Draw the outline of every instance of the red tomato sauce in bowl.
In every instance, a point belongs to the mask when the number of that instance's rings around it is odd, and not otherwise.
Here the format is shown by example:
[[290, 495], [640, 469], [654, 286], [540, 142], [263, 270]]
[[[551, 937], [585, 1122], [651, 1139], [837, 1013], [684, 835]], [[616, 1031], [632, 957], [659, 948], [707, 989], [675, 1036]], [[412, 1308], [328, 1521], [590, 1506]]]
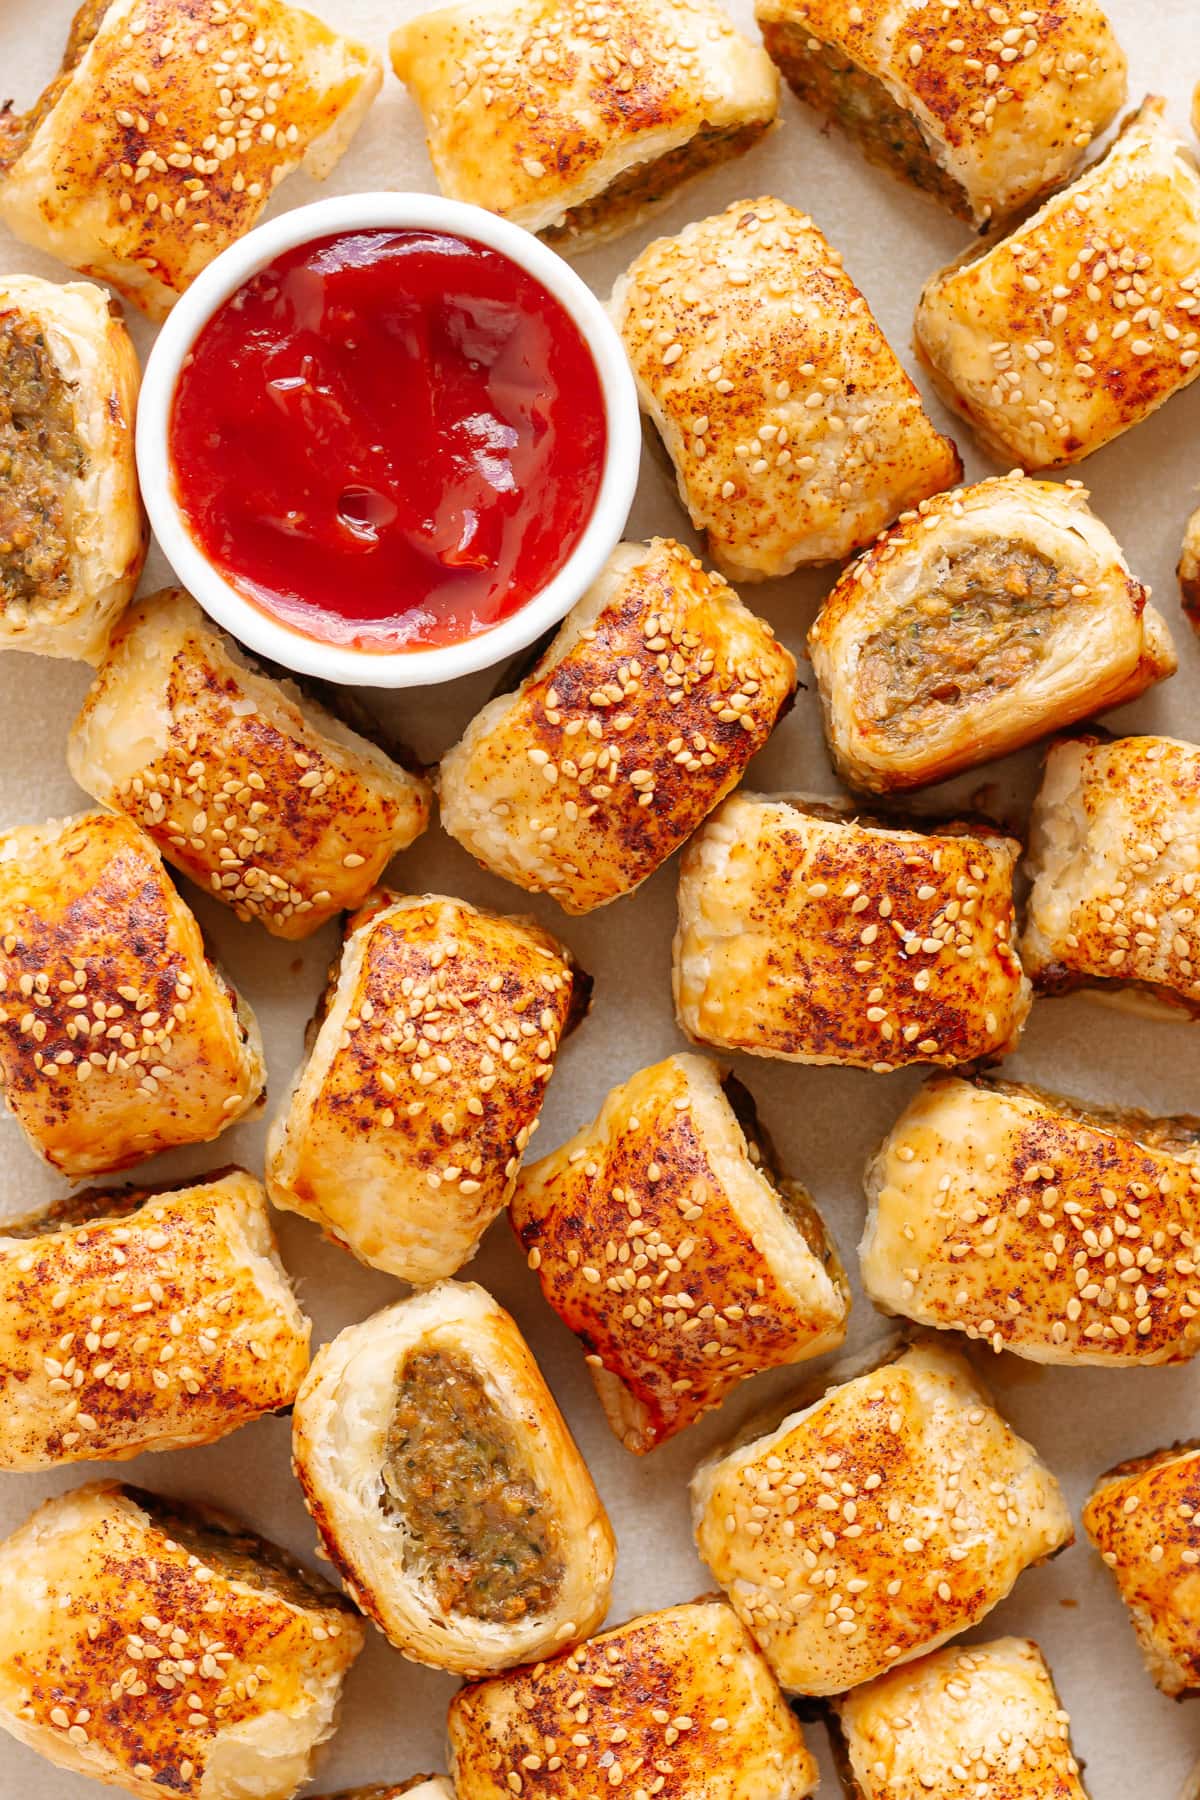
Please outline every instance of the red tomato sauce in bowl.
[[566, 308], [534, 278], [502, 253], [468, 239], [427, 230], [364, 229], [322, 238], [289, 250], [256, 274], [213, 314], [195, 340], [176, 385], [169, 425], [169, 461], [176, 499], [195, 543], [238, 591], [268, 614], [315, 640], [365, 649], [403, 651], [463, 642], [520, 610], [564, 566], [585, 531], [601, 485], [607, 441], [603, 390], [591, 352]]

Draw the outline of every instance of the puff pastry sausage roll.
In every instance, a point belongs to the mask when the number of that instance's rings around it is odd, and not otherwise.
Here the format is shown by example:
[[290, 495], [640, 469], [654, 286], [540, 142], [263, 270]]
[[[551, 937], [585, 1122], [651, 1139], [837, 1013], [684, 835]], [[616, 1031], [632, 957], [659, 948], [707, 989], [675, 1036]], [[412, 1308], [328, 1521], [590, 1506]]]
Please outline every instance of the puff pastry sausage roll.
[[0, 1547], [0, 1726], [59, 1766], [152, 1800], [166, 1792], [199, 1800], [287, 1800], [306, 1779], [316, 1747], [331, 1735], [343, 1677], [363, 1646], [363, 1628], [342, 1598], [281, 1551], [222, 1514], [158, 1497], [136, 1487], [102, 1481], [46, 1502]]
[[815, 1404], [793, 1413], [775, 1430], [699, 1467], [692, 1484], [694, 1520], [701, 1555], [756, 1638], [786, 1690], [826, 1696], [858, 1685], [974, 1626], [1007, 1594], [1022, 1571], [1073, 1541], [1070, 1513], [1053, 1476], [993, 1408], [964, 1360], [935, 1345], [919, 1345], [879, 1368], [832, 1388]]
[[1083, 1510], [1083, 1527], [1113, 1574], [1133, 1624], [1149, 1672], [1162, 1691], [1173, 1697], [1200, 1690], [1200, 1446], [1184, 1443], [1120, 1465], [1099, 1479]]
[[75, 779], [101, 803], [136, 819], [170, 862], [245, 919], [259, 919], [275, 936], [306, 937], [334, 916], [361, 903], [392, 858], [423, 832], [429, 817], [430, 788], [293, 686], [261, 673], [229, 637], [212, 625], [190, 597], [177, 587], [137, 602], [121, 621], [70, 738], [68, 760]]
[[1106, 741], [1083, 737], [1056, 745], [1050, 751], [1032, 817], [1029, 866], [1032, 885], [1021, 948], [1023, 959], [1038, 989], [1053, 993], [1085, 985], [1115, 991], [1141, 988], [1156, 1005], [1200, 1017], [1200, 746], [1169, 738], [1145, 736]]
[[1008, 236], [973, 249], [927, 284], [917, 308], [916, 347], [944, 399], [973, 426], [986, 450], [1005, 463], [1039, 471], [1075, 463], [1137, 423], [1200, 374], [1200, 172], [1193, 156], [1164, 120], [1164, 102], [1151, 98], [1106, 155]]
[[1009, 1638], [942, 1650], [885, 1675], [845, 1696], [837, 1705], [840, 1747], [854, 1800], [976, 1800], [991, 1793], [1006, 1800], [1088, 1800], [1070, 1743], [1070, 1726], [1043, 1655], [1032, 1641]]
[[1178, 571], [1184, 608], [1185, 612], [1193, 626], [1200, 632], [1200, 509], [1190, 519], [1186, 532]]
[[743, 37], [713, 0], [608, 0], [602, 15], [580, 6], [565, 10], [553, 0], [467, 0], [416, 17], [391, 35], [392, 68], [413, 93], [424, 118], [430, 155], [443, 193], [489, 208], [573, 252], [616, 235], [665, 202], [679, 184], [748, 149], [771, 127], [778, 109], [778, 76], [763, 50]]
[[1100, 1113], [1034, 1088], [945, 1077], [931, 1081], [906, 1108], [867, 1170], [870, 1210], [860, 1252], [863, 1285], [876, 1306], [937, 1328], [958, 1330], [1036, 1362], [1121, 1366], [1182, 1361], [1200, 1349], [1200, 1303], [1194, 1258], [1200, 1245], [1200, 1121], [1157, 1119], [1131, 1112]]
[[66, 1175], [80, 1177], [121, 1169], [170, 1147], [210, 1141], [248, 1112], [263, 1093], [265, 1069], [255, 1015], [207, 958], [199, 927], [171, 883], [155, 845], [131, 820], [101, 812], [0, 833], [0, 1071], [9, 1108], [42, 1158]]
[[1027, 206], [1069, 177], [1088, 145], [1110, 125], [1126, 96], [1126, 60], [1106, 17], [1093, 0], [1058, 0], [999, 12], [983, 5], [913, 6], [906, 0], [866, 0], [854, 7], [840, 0], [758, 0], [756, 11], [768, 51], [802, 100], [846, 129], [871, 161], [882, 165], [978, 224]]
[[4, 1223], [0, 1230], [0, 1469], [40, 1469], [81, 1460], [103, 1460], [209, 1443], [255, 1418], [290, 1405], [308, 1366], [309, 1321], [300, 1309], [277, 1253], [262, 1186], [240, 1170], [170, 1192], [92, 1191]]
[[134, 347], [113, 303], [90, 283], [55, 284], [32, 276], [0, 276], [0, 646], [95, 662], [113, 622], [135, 589], [145, 558], [147, 539], [135, 468], [133, 430], [140, 375]]
[[481, 911], [456, 898], [383, 895], [349, 920], [340, 966], [334, 970], [316, 1037], [269, 1136], [266, 1180], [274, 1204], [310, 1218], [362, 1261], [419, 1285], [451, 1275], [473, 1255], [483, 1233], [511, 1196], [521, 1156], [534, 1129], [562, 1035], [585, 1007], [587, 985], [564, 948], [535, 924]]
[[649, 246], [617, 284], [610, 307], [632, 363], [642, 407], [656, 425], [675, 470], [681, 500], [719, 567], [733, 579], [756, 580], [788, 574], [800, 565], [838, 560], [865, 545], [905, 508], [953, 484], [963, 472], [954, 445], [935, 430], [917, 393], [835, 251], [809, 219], [777, 199], [744, 200]]
[[996, 831], [953, 825], [928, 833], [858, 818], [816, 801], [738, 793], [725, 801], [684, 852], [679, 885], [673, 973], [676, 1012], [683, 1031], [696, 1042], [804, 1063], [849, 1065], [882, 1072], [913, 1063], [953, 1065], [1004, 1053], [1016, 1044], [1031, 1005], [1030, 988], [1016, 953], [1012, 883], [1020, 845]]
[[276, 0], [189, 0], [185, 9], [172, 0], [85, 0], [75, 17], [60, 72], [31, 111], [0, 136], [0, 219], [22, 240], [108, 282], [155, 318], [161, 318], [207, 262], [255, 224], [279, 182], [297, 167], [320, 179], [336, 164], [381, 85], [381, 60], [365, 47], [328, 29], [310, 13]]
[[621, 544], [519, 690], [490, 701], [440, 765], [441, 822], [481, 863], [526, 889], [548, 892], [570, 913], [584, 913], [632, 891], [666, 860], [740, 778], [751, 757], [761, 748], [795, 690], [795, 660], [724, 582], [678, 543], [657, 538], [649, 545]]
[[558, 1150], [522, 1172], [509, 1213], [550, 1305], [581, 1339], [608, 1422], [628, 1450], [646, 1452], [709, 1412], [747, 1375], [823, 1354], [841, 1343], [845, 1333], [850, 1293], [834, 1247], [805, 1188], [774, 1173], [770, 1146], [758, 1131], [751, 1097], [704, 1058], [678, 1055], [636, 1074], [609, 1094], [597, 1119]]
[[597, 1628], [606, 1613], [617, 1548], [606, 1514], [575, 1443], [514, 1321], [481, 1287], [446, 1281], [341, 1332], [319, 1352], [295, 1404], [293, 1431], [294, 1467], [326, 1550], [357, 1602], [402, 1653], [419, 1662], [476, 1677], [548, 1655]]
[[448, 1723], [452, 1776], [458, 1800], [504, 1800], [536, 1770], [536, 1789], [550, 1800], [580, 1800], [616, 1789], [655, 1791], [672, 1800], [801, 1800], [817, 1786], [817, 1767], [763, 1657], [727, 1604], [707, 1598], [636, 1618], [555, 1659], [461, 1690], [451, 1704]]
[[938, 782], [1096, 712], [1132, 700], [1178, 666], [1169, 632], [1111, 534], [1090, 510], [1080, 487], [1030, 480], [1016, 474], [933, 498], [898, 523], [846, 570], [826, 602], [808, 637], [833, 758], [842, 777], [854, 787], [880, 793]]

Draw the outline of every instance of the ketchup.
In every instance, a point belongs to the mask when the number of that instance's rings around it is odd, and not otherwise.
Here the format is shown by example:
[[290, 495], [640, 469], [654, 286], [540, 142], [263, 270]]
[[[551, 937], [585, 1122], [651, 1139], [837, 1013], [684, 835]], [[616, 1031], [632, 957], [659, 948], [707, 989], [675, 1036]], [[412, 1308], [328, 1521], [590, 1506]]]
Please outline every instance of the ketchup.
[[215, 313], [198, 336], [177, 385], [170, 427], [170, 459], [177, 498], [198, 546], [242, 594], [292, 628], [329, 643], [398, 651], [463, 641], [517, 611], [562, 567], [584, 532], [600, 485], [606, 442], [603, 395], [592, 355], [570, 315], [534, 278], [498, 251], [455, 236], [415, 230], [364, 230], [324, 238], [293, 249], [259, 272]]

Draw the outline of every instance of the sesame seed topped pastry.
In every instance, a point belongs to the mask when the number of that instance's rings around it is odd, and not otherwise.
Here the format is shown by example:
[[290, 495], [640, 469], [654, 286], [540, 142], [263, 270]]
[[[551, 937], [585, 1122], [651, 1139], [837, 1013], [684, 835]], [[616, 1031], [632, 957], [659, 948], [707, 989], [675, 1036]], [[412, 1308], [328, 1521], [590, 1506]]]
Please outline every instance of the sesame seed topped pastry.
[[409, 1659], [468, 1676], [488, 1674], [555, 1653], [599, 1627], [606, 1613], [617, 1550], [611, 1527], [582, 1457], [515, 1322], [480, 1286], [443, 1281], [343, 1331], [320, 1350], [296, 1400], [293, 1423], [293, 1465], [325, 1549], [358, 1605]]
[[951, 0], [913, 6], [910, 0], [758, 0], [756, 10], [768, 51], [800, 98], [849, 132], [866, 156], [977, 224], [1012, 213], [1054, 189], [1071, 174], [1087, 147], [1112, 121], [1126, 96], [1126, 60], [1106, 17], [1093, 0], [967, 5]]
[[700, 1466], [691, 1485], [698, 1551], [761, 1646], [785, 1690], [827, 1696], [861, 1684], [974, 1626], [1007, 1595], [1021, 1572], [1073, 1541], [1070, 1512], [1052, 1474], [997, 1413], [965, 1361], [935, 1344], [921, 1345], [827, 1392], [763, 1436]]
[[682, 860], [672, 967], [676, 1010], [681, 1029], [695, 1042], [803, 1063], [838, 1064], [882, 1072], [916, 1063], [955, 1065], [1004, 1054], [1016, 1045], [1032, 999], [1014, 944], [1013, 876], [1021, 846], [990, 827], [951, 824], [929, 833], [857, 816], [813, 799], [737, 793], [727, 799], [690, 844]]
[[1129, 702], [1178, 667], [1168, 630], [1108, 529], [1091, 512], [1081, 487], [1031, 480], [1017, 473], [929, 499], [903, 518], [843, 573], [818, 616], [808, 640], [833, 758], [842, 778], [855, 787], [878, 793], [920, 787], [1009, 752], [1095, 712]]
[[169, 1191], [95, 1190], [0, 1224], [0, 1469], [39, 1469], [82, 1460], [112, 1459], [212, 1442], [247, 1422], [291, 1404], [308, 1365], [309, 1322], [299, 1307], [276, 1249], [263, 1188], [252, 1177], [236, 1170], [206, 1182]]
[[151, 1800], [168, 1792], [192, 1800], [288, 1800], [310, 1773], [315, 1748], [331, 1735], [343, 1678], [364, 1644], [364, 1630], [346, 1601], [283, 1552], [221, 1514], [113, 1482], [99, 1482], [45, 1502], [0, 1548], [0, 1726], [56, 1765]]
[[1184, 609], [1193, 627], [1200, 631], [1200, 509], [1189, 520], [1184, 540], [1178, 572]]
[[342, 911], [360, 905], [395, 854], [412, 843], [429, 822], [430, 788], [291, 684], [260, 672], [230, 637], [210, 623], [192, 598], [176, 587], [138, 601], [122, 619], [69, 739], [68, 762], [75, 779], [102, 804], [130, 815], [153, 838], [165, 858], [244, 919], [257, 919], [280, 938], [304, 938]]
[[778, 77], [763, 49], [745, 38], [711, 0], [574, 0], [467, 0], [419, 15], [392, 33], [391, 64], [421, 107], [433, 167], [443, 193], [501, 214], [569, 251], [586, 248], [628, 229], [671, 197], [680, 184], [747, 150], [772, 126], [778, 109]]
[[1149, 1673], [1162, 1691], [1173, 1698], [1200, 1690], [1200, 1445], [1180, 1444], [1122, 1464], [1100, 1478], [1083, 1509], [1083, 1527], [1113, 1574], [1135, 1630]]
[[1134, 1112], [1100, 1112], [1026, 1086], [939, 1077], [931, 1081], [906, 1108], [866, 1171], [869, 1214], [860, 1251], [863, 1284], [875, 1305], [928, 1326], [956, 1330], [1036, 1362], [1122, 1367], [1183, 1361], [1200, 1349], [1200, 1290], [1195, 1259], [1200, 1238], [1200, 1120], [1159, 1120]]
[[608, 1421], [627, 1449], [646, 1453], [720, 1404], [739, 1382], [751, 1374], [824, 1354], [844, 1340], [850, 1293], [834, 1247], [805, 1188], [774, 1173], [770, 1146], [758, 1130], [751, 1097], [704, 1058], [684, 1054], [643, 1070], [610, 1092], [596, 1120], [520, 1176], [509, 1214], [548, 1302], [581, 1341]]
[[279, 183], [297, 167], [318, 180], [330, 172], [353, 136], [382, 82], [382, 65], [375, 52], [329, 29], [310, 13], [275, 0], [85, 0], [75, 17], [59, 74], [31, 110], [0, 134], [0, 220], [26, 242], [113, 286], [159, 320], [205, 265], [255, 224]]
[[125, 817], [95, 812], [0, 833], [0, 1069], [7, 1105], [42, 1158], [68, 1176], [82, 1177], [123, 1169], [167, 1148], [211, 1141], [254, 1107], [264, 1089], [265, 1069], [255, 1015], [207, 958], [199, 926], [171, 883], [155, 844]]
[[803, 1800], [817, 1785], [818, 1769], [762, 1655], [729, 1607], [718, 1599], [703, 1599], [637, 1617], [555, 1659], [461, 1690], [451, 1704], [448, 1725], [453, 1784], [459, 1800], [504, 1800], [533, 1791], [549, 1800], [595, 1800], [613, 1790], [651, 1793], [663, 1800]]
[[1031, 1800], [1088, 1800], [1070, 1743], [1070, 1721], [1060, 1702], [1045, 1658], [1032, 1641], [1009, 1638], [982, 1644], [950, 1647], [882, 1676], [842, 1698], [836, 1706], [841, 1752], [855, 1800]]
[[1028, 870], [1033, 881], [1020, 953], [1038, 991], [1054, 994], [1084, 986], [1122, 994], [1139, 989], [1138, 1005], [1177, 1016], [1200, 1017], [1200, 747], [1173, 738], [1142, 736], [1105, 741], [1084, 735], [1055, 745], [1047, 756], [1042, 784], [1033, 809]]
[[102, 290], [85, 282], [57, 284], [32, 276], [0, 275], [0, 646], [95, 662], [113, 622], [137, 585], [148, 543], [135, 470], [133, 429], [140, 374], [134, 346], [114, 304]]
[[1165, 121], [1165, 102], [1151, 97], [1125, 128], [1109, 153], [1007, 236], [973, 247], [926, 285], [915, 321], [916, 348], [947, 404], [969, 421], [988, 453], [1033, 472], [1074, 464], [1139, 422], [1200, 375], [1200, 171], [1191, 152]]
[[315, 1220], [330, 1238], [370, 1265], [420, 1285], [451, 1275], [474, 1254], [483, 1232], [511, 1197], [522, 1153], [534, 1129], [561, 1038], [586, 1007], [589, 985], [562, 946], [532, 922], [501, 917], [452, 898], [382, 893], [348, 921], [347, 933], [307, 1055], [268, 1139], [266, 1182], [273, 1204]]
[[655, 423], [675, 470], [681, 500], [719, 567], [732, 579], [757, 580], [788, 574], [802, 564], [836, 561], [869, 543], [900, 511], [951, 485], [963, 472], [954, 445], [934, 429], [911, 382], [837, 254], [810, 219], [777, 199], [743, 200], [648, 247], [616, 285], [610, 307], [633, 366], [643, 410]]
[[569, 913], [583, 913], [632, 891], [669, 857], [738, 781], [751, 757], [761, 748], [795, 690], [795, 660], [725, 584], [679, 543], [659, 538], [647, 545], [621, 544], [518, 691], [492, 699], [442, 761], [440, 783], [442, 823], [484, 865], [528, 890], [549, 892]]

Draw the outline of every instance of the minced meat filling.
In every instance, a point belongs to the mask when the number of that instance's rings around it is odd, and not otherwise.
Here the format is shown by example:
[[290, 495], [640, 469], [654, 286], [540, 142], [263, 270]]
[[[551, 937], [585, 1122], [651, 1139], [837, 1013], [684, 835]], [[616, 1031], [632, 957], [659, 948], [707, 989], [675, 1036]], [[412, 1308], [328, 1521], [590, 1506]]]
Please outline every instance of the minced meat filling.
[[0, 613], [17, 604], [28, 606], [60, 599], [70, 590], [71, 558], [67, 527], [67, 496], [70, 483], [82, 473], [86, 458], [76, 433], [71, 389], [56, 369], [38, 322], [16, 313], [0, 317]]
[[383, 1468], [384, 1508], [399, 1515], [421, 1574], [444, 1611], [495, 1623], [511, 1623], [547, 1610], [561, 1584], [564, 1569], [555, 1528], [542, 1493], [476, 1370], [465, 1360], [437, 1350], [418, 1350], [408, 1357], [398, 1378]]
[[678, 183], [694, 176], [733, 155], [745, 151], [767, 130], [767, 122], [757, 121], [747, 126], [703, 127], [686, 143], [624, 171], [600, 194], [570, 210], [559, 225], [547, 229], [542, 235], [553, 244], [601, 226], [611, 226], [621, 219], [665, 198]]

